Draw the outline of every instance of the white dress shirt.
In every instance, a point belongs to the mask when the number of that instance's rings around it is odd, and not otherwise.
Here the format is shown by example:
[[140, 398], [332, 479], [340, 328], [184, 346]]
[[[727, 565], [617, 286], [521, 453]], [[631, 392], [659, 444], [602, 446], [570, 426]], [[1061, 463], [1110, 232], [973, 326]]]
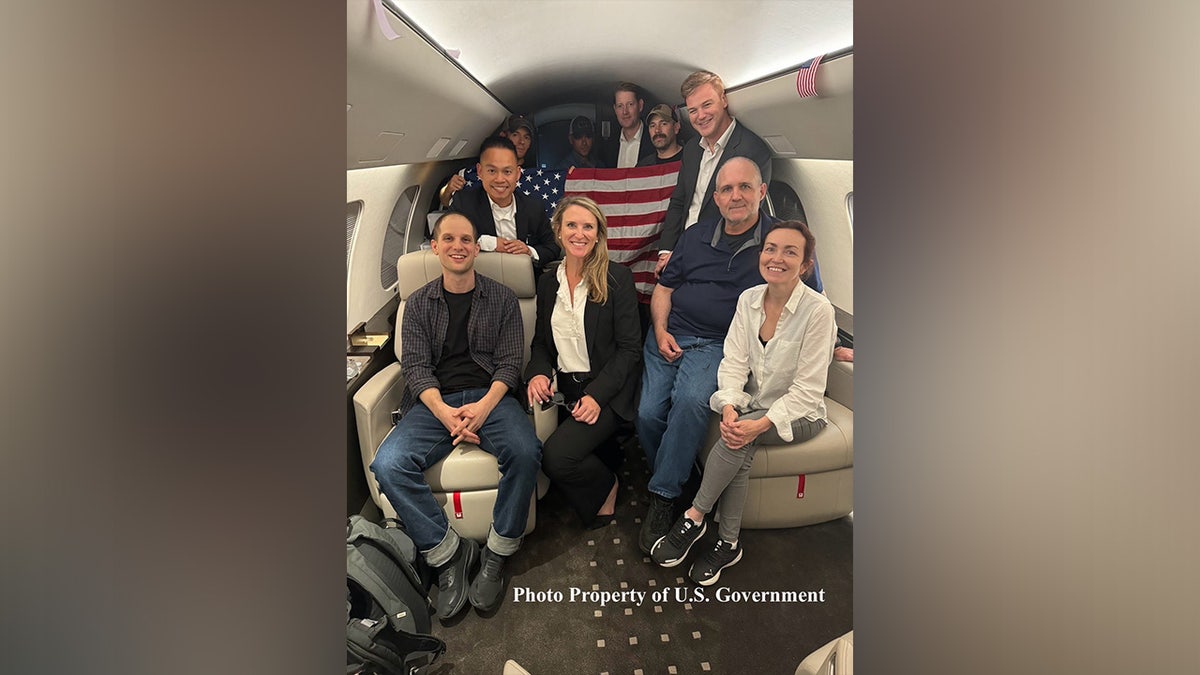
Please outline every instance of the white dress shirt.
[[704, 138], [700, 137], [699, 142], [702, 152], [694, 195], [686, 218], [684, 222], [684, 230], [697, 222], [709, 183], [722, 156], [736, 123], [735, 118], [726, 130], [712, 147], [708, 147]]
[[584, 325], [584, 316], [589, 288], [585, 278], [575, 287], [573, 301], [568, 285], [566, 273], [566, 265], [565, 261], [557, 267], [558, 290], [551, 318], [551, 332], [558, 355], [557, 365], [560, 372], [575, 373], [585, 373], [591, 370]]
[[755, 286], [741, 293], [732, 323], [724, 343], [724, 356], [717, 371], [718, 389], [710, 398], [710, 409], [720, 413], [725, 405], [732, 405], [742, 413], [754, 410], [764, 410], [782, 440], [792, 441], [792, 422], [802, 418], [813, 420], [825, 419], [827, 413], [824, 398], [828, 370], [837, 336], [833, 305], [826, 298], [801, 282], [794, 289], [782, 312], [774, 334], [764, 347], [758, 336], [765, 318], [764, 301], [767, 284]]
[[[499, 207], [488, 195], [488, 201], [496, 228], [497, 235], [491, 235], [483, 234], [479, 236], [478, 242], [482, 251], [496, 251], [497, 237], [502, 237], [508, 239], [517, 239], [517, 233], [515, 221], [516, 207], [516, 201], [515, 196], [507, 207]], [[538, 254], [533, 248], [529, 247], [530, 254], [534, 261], [538, 261]]]
[[639, 159], [638, 155], [641, 145], [641, 140], [645, 127], [643, 123], [639, 121], [638, 125], [638, 129], [632, 140], [626, 140], [623, 128], [618, 132], [619, 144], [619, 149], [616, 168], [624, 168], [635, 167]]

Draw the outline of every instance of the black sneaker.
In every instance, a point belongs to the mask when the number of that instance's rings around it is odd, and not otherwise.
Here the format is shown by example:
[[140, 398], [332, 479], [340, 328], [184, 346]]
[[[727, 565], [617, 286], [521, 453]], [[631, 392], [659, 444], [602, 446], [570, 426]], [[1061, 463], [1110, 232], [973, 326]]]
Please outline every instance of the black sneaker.
[[465, 606], [467, 599], [468, 581], [479, 560], [479, 546], [475, 541], [460, 538], [460, 545], [450, 561], [438, 567], [438, 594], [436, 608], [438, 618], [442, 621], [446, 621], [460, 612]]
[[656, 541], [651, 550], [651, 557], [654, 562], [664, 567], [673, 567], [679, 565], [686, 557], [691, 548], [706, 532], [707, 526], [703, 519], [698, 525], [685, 514], [681, 516], [667, 534]]
[[742, 557], [743, 552], [740, 546], [718, 539], [714, 548], [703, 555], [691, 568], [690, 577], [694, 582], [703, 586], [710, 586], [718, 581], [721, 571], [737, 563]]
[[645, 554], [649, 555], [653, 546], [658, 540], [669, 532], [673, 521], [672, 509], [674, 501], [650, 492], [648, 511], [642, 522], [639, 539], [639, 548]]
[[480, 570], [470, 587], [469, 598], [471, 605], [482, 612], [490, 612], [498, 607], [504, 595], [504, 586], [503, 569], [508, 557], [494, 553], [490, 548], [484, 547]]

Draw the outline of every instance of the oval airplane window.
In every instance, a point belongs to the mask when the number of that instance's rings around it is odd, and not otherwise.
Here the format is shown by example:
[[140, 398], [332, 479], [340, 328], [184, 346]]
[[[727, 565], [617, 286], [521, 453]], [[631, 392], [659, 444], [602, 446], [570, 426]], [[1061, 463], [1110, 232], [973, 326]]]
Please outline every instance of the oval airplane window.
[[774, 216], [782, 220], [798, 220], [807, 224], [807, 220], [802, 202], [794, 190], [786, 183], [779, 181], [772, 181], [769, 186], [768, 193]]
[[852, 191], [847, 194], [846, 201], [851, 233], [853, 233], [854, 193]]
[[415, 203], [419, 186], [413, 185], [401, 193], [390, 216], [382, 248], [381, 265], [381, 284], [384, 289], [392, 288], [397, 282], [396, 262], [405, 251], [405, 236]]
[[347, 204], [346, 227], [346, 256], [347, 276], [349, 272], [349, 266], [352, 243], [357, 228], [363, 205], [363, 201], [359, 200]]

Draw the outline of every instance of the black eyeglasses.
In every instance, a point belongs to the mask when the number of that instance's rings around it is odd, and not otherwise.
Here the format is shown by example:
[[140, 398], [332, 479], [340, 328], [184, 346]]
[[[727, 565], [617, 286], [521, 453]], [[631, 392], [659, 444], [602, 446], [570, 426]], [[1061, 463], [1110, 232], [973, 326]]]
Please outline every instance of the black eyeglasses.
[[557, 405], [565, 408], [569, 407], [562, 392], [555, 392], [549, 400], [541, 403], [542, 410], [548, 410]]
[[[540, 403], [540, 407], [544, 411], [548, 410], [557, 405], [569, 410], [573, 406], [567, 402], [564, 396], [561, 392], [555, 392], [549, 400]], [[529, 415], [533, 413], [533, 409], [531, 405], [526, 407], [526, 411]]]

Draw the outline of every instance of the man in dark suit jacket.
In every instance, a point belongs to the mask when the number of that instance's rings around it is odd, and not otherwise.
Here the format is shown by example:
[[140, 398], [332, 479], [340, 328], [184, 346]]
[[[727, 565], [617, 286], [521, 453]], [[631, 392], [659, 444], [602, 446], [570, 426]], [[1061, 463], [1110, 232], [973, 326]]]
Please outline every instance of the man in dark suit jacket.
[[[600, 157], [605, 166], [616, 168], [626, 168], [635, 166], [640, 158], [654, 151], [649, 132], [641, 120], [644, 102], [640, 87], [630, 82], [622, 82], [614, 92], [614, 111], [619, 127], [615, 135], [602, 141], [599, 148]], [[636, 151], [631, 147], [622, 155], [622, 142], [623, 138], [626, 144], [637, 144]]]
[[561, 252], [554, 239], [549, 220], [541, 203], [515, 190], [520, 173], [515, 147], [508, 138], [490, 137], [481, 145], [477, 170], [484, 190], [464, 191], [457, 195], [449, 210], [465, 215], [476, 227], [481, 250], [529, 255], [533, 258], [535, 271], [539, 272], [545, 265], [559, 257]]
[[772, 150], [762, 139], [730, 116], [721, 78], [710, 71], [699, 71], [686, 78], [681, 88], [690, 120], [699, 137], [684, 146], [678, 182], [670, 200], [659, 245], [661, 251], [656, 271], [660, 273], [683, 230], [697, 222], [719, 217], [719, 211], [713, 200], [713, 195], [717, 172], [731, 157], [746, 157], [758, 165], [764, 184], [770, 185]]

